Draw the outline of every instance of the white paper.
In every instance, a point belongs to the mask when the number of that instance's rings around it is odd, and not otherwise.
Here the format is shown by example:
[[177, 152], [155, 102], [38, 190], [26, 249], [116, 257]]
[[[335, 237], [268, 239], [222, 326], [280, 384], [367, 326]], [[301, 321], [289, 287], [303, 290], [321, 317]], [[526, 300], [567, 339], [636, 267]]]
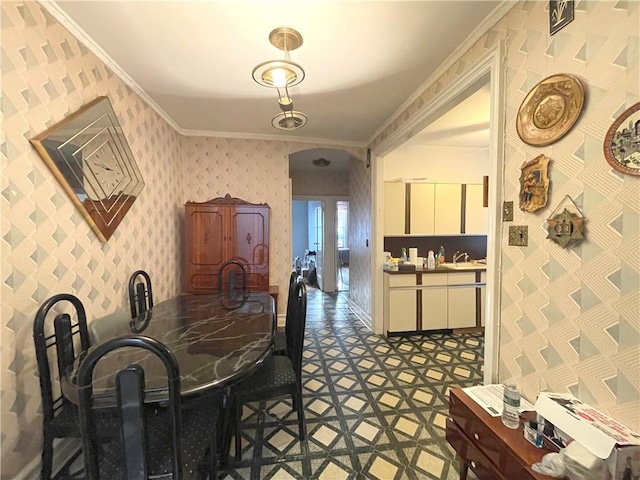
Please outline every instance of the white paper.
[[[493, 417], [501, 416], [503, 407], [504, 385], [500, 384], [490, 384], [492, 385], [467, 387], [462, 389], [465, 393]], [[535, 406], [525, 399], [521, 397], [519, 412], [521, 413], [525, 411], [535, 411]]]

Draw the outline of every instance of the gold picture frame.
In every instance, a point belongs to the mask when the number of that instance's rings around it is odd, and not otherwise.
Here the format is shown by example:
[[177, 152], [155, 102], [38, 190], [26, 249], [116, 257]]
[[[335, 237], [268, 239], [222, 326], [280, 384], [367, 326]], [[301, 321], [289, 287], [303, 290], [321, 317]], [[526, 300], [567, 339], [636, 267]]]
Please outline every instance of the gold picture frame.
[[99, 239], [105, 242], [111, 237], [144, 187], [144, 181], [108, 97], [99, 97], [30, 141]]
[[540, 155], [529, 161], [524, 163], [521, 167], [519, 202], [519, 207], [522, 211], [533, 212], [547, 205], [549, 190], [548, 165], [551, 159], [544, 155]]

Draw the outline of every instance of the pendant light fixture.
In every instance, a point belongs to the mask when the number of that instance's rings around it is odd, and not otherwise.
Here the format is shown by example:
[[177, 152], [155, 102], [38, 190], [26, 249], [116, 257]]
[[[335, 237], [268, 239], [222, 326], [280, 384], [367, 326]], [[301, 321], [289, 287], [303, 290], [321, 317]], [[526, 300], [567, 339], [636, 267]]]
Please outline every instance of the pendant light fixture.
[[302, 45], [303, 41], [302, 35], [294, 29], [289, 27], [279, 27], [270, 32], [269, 37], [270, 43], [285, 53], [285, 58], [281, 60], [272, 60], [260, 63], [252, 70], [252, 77], [257, 83], [263, 86], [276, 89], [278, 94], [278, 102], [281, 112], [273, 118], [271, 123], [275, 128], [285, 130], [294, 130], [303, 126], [307, 123], [307, 116], [293, 109], [293, 102], [290, 96], [288, 88], [299, 84], [305, 77], [304, 69], [298, 64], [290, 60], [289, 52], [298, 48]]

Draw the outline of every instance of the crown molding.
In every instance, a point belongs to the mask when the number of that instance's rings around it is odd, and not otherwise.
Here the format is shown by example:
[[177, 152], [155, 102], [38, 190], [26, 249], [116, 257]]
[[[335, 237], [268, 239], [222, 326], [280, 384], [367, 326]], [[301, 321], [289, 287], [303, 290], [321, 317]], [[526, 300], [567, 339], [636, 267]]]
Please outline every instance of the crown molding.
[[48, 12], [79, 41], [111, 70], [117, 76], [139, 96], [167, 122], [171, 126], [177, 131], [180, 132], [180, 127], [154, 99], [147, 94], [107, 53], [70, 17], [60, 8], [55, 0], [37, 0], [40, 5]]
[[486, 33], [518, 3], [511, 0], [503, 0], [473, 31], [421, 85], [416, 89], [412, 95], [399, 106], [366, 143], [367, 146], [372, 145], [376, 138], [414, 102], [434, 83], [457, 61]]
[[322, 138], [306, 137], [301, 137], [288, 135], [255, 134], [251, 133], [231, 132], [221, 132], [202, 130], [191, 130], [179, 128], [178, 132], [184, 136], [208, 137], [253, 140], [271, 141], [290, 142], [320, 145], [325, 145], [335, 147], [364, 148], [365, 142], [355, 142], [340, 140], [334, 140]]

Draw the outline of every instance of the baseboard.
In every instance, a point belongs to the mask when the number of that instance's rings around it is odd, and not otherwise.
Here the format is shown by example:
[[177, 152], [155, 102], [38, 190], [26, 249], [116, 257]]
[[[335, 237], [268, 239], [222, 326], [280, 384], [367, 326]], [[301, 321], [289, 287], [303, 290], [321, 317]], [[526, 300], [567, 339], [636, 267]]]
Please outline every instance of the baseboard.
[[[60, 468], [60, 466], [65, 464], [69, 458], [73, 456], [81, 446], [81, 439], [59, 439], [54, 441], [53, 476], [55, 476]], [[34, 458], [12, 479], [15, 480], [40, 480], [41, 466], [41, 455], [39, 454]]]
[[373, 332], [372, 324], [372, 320], [369, 314], [368, 314], [359, 306], [348, 297], [347, 302], [348, 308], [353, 312], [363, 325]]

